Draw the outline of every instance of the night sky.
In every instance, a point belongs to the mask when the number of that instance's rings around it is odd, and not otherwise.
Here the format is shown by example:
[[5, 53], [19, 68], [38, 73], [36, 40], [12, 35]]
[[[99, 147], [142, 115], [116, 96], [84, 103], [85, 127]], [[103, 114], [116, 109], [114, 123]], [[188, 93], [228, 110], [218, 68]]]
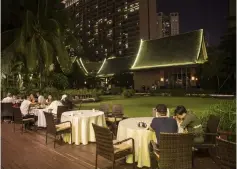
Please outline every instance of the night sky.
[[179, 12], [180, 16], [180, 33], [186, 32], [198, 29], [203, 28], [205, 33], [207, 33], [209, 38], [208, 43], [211, 45], [218, 45], [220, 41], [220, 37], [224, 34], [227, 29], [227, 23], [226, 18], [228, 15], [228, 0], [157, 0], [157, 12], [163, 12], [167, 15], [171, 12]]

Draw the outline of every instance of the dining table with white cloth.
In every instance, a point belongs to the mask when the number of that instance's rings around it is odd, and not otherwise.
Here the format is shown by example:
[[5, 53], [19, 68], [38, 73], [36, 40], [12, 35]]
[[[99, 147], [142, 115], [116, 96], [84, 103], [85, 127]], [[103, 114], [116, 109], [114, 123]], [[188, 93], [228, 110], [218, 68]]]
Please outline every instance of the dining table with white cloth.
[[[149, 144], [151, 140], [152, 140], [156, 142], [156, 137], [155, 132], [146, 129], [150, 126], [150, 125], [152, 121], [153, 117], [140, 117], [136, 118], [129, 118], [124, 120], [119, 123], [117, 135], [117, 141], [121, 141], [128, 138], [132, 138], [134, 139], [135, 147], [135, 160], [138, 164], [137, 163], [137, 167], [141, 168], [144, 167], [150, 167], [150, 163]], [[146, 128], [138, 127], [138, 122], [144, 122], [148, 125], [147, 126]], [[126, 161], [128, 163], [132, 163], [132, 155], [128, 155]]]
[[44, 108], [46, 109], [42, 109], [32, 108], [34, 109], [30, 109], [29, 114], [35, 114], [33, 115], [38, 116], [38, 119], [35, 124], [39, 127], [46, 127], [46, 119], [44, 114], [44, 110], [46, 112], [48, 112], [48, 109]]
[[[106, 125], [105, 117], [104, 112], [97, 110], [75, 110], [73, 111], [68, 111], [63, 113], [61, 117], [61, 122], [70, 121], [72, 124], [72, 142], [73, 142], [77, 145], [84, 144], [82, 145], [87, 145], [89, 141], [90, 142], [96, 142], [94, 130], [92, 124], [92, 123], [105, 127]], [[64, 141], [70, 143], [71, 143], [71, 141], [70, 134], [64, 134], [63, 137]]]

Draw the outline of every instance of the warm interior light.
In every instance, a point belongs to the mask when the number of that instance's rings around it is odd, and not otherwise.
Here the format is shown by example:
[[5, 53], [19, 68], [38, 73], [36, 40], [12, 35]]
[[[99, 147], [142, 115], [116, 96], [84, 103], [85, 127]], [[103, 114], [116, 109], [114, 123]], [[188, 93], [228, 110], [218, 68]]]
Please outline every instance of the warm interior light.
[[193, 76], [192, 75], [191, 80], [195, 80], [195, 77]]
[[159, 79], [161, 80], [159, 81], [162, 81], [163, 83], [164, 79], [163, 77]]
[[199, 78], [196, 78], [196, 82], [198, 79]]
[[87, 84], [86, 80], [84, 83]]

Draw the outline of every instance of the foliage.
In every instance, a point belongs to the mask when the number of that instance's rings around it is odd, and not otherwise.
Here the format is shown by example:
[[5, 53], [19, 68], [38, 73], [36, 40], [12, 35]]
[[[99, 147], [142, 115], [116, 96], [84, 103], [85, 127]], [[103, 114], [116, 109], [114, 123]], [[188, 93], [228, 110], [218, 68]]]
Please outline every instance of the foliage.
[[52, 86], [58, 89], [64, 89], [64, 90], [69, 87], [69, 82], [67, 76], [63, 75], [65, 74], [59, 73], [54, 73], [52, 76], [51, 82]]
[[[26, 73], [39, 73], [40, 83], [40, 88], [42, 82], [46, 82], [45, 78], [47, 78], [54, 69], [54, 64], [56, 60], [58, 61], [61, 69], [67, 75], [71, 70], [71, 65], [75, 60], [77, 56], [70, 56], [66, 48], [70, 49], [75, 48], [81, 50], [78, 40], [73, 36], [72, 31], [66, 30], [66, 26], [71, 19], [67, 19], [68, 15], [68, 10], [60, 10], [55, 6], [62, 1], [54, 0], [26, 0], [24, 3], [25, 13], [24, 22], [20, 29], [16, 29], [2, 33], [6, 37], [13, 32], [17, 32], [16, 39], [14, 39], [10, 46], [3, 50], [4, 58], [8, 59], [8, 62], [4, 63], [5, 67], [10, 65], [12, 58], [16, 58], [16, 57], [24, 63], [24, 68], [27, 70]], [[81, 52], [77, 52], [77, 54]]]
[[125, 98], [129, 98], [135, 95], [135, 90], [131, 89], [124, 89], [122, 93], [122, 96]]
[[100, 96], [102, 94], [102, 90], [90, 89], [89, 89], [84, 88], [84, 89], [75, 90], [77, 89], [71, 89], [65, 90], [63, 91], [65, 95], [66, 94], [72, 96], [88, 95], [92, 95], [92, 97], [96, 97], [95, 98]]
[[111, 89], [111, 93], [112, 95], [116, 95], [121, 94], [122, 91], [120, 87], [112, 87]]
[[3, 92], [6, 93], [11, 93], [12, 95], [16, 95], [20, 93], [18, 92], [20, 92], [18, 88], [14, 87], [5, 87], [7, 88], [2, 88]]
[[210, 106], [209, 110], [206, 112], [202, 114], [201, 118], [203, 123], [205, 124], [206, 120], [207, 121], [210, 114], [216, 115], [220, 117], [220, 122], [219, 129], [223, 131], [229, 131], [235, 133], [236, 129], [236, 100], [232, 100], [234, 101], [221, 101], [220, 103]]
[[52, 87], [47, 87], [43, 89], [42, 89], [41, 93], [46, 97], [49, 95], [53, 95], [52, 96], [54, 100], [60, 99], [61, 95], [62, 95], [61, 91], [56, 88]]

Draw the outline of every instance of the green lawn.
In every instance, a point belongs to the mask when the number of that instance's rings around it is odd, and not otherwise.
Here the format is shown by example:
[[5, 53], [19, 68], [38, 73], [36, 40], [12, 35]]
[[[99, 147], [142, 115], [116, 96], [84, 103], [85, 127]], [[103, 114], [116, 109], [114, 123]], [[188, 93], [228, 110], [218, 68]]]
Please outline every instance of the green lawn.
[[152, 108], [153, 108], [158, 104], [166, 104], [170, 111], [171, 116], [173, 113], [174, 108], [178, 105], [184, 105], [187, 109], [191, 110], [197, 114], [199, 116], [207, 110], [212, 105], [220, 102], [221, 100], [222, 99], [209, 98], [187, 97], [163, 97], [159, 96], [147, 97], [142, 96], [140, 97], [127, 98], [125, 99], [120, 96], [102, 96], [102, 101], [101, 101], [97, 103], [83, 103], [81, 109], [98, 109], [100, 104], [102, 103], [117, 104], [122, 104], [124, 107], [124, 112], [126, 116], [131, 117], [140, 117], [151, 116]]

